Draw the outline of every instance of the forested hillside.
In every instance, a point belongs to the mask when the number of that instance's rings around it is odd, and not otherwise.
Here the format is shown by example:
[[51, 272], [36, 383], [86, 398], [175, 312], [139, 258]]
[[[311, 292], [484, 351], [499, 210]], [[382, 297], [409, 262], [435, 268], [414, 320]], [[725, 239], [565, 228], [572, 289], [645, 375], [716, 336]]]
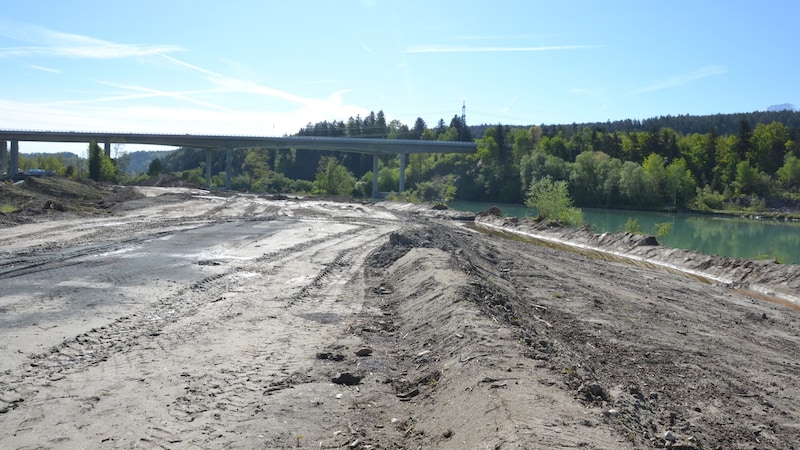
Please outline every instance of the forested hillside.
[[[757, 209], [776, 199], [796, 202], [800, 195], [800, 112], [786, 110], [703, 116], [664, 116], [656, 118], [585, 124], [512, 126], [500, 125], [466, 126], [462, 117], [455, 115], [448, 124], [442, 118], [432, 127], [419, 117], [411, 126], [394, 120], [387, 123], [383, 111], [342, 121], [311, 123], [296, 133], [300, 136], [474, 141], [479, 145], [477, 154], [431, 154], [409, 155], [406, 171], [406, 198], [424, 200], [457, 199], [506, 203], [522, 203], [532, 182], [546, 178], [567, 181], [570, 194], [578, 206], [719, 209], [732, 205]], [[288, 149], [241, 149], [233, 151], [233, 189], [255, 192], [324, 192], [322, 179], [334, 173], [346, 179], [336, 187], [336, 194], [368, 196], [372, 189], [372, 156], [359, 154]], [[160, 172], [174, 172], [189, 180], [204, 183], [206, 156], [203, 150], [180, 149], [170, 152], [133, 152], [117, 159], [117, 181], [121, 181], [125, 167], [153, 175]], [[50, 155], [26, 158], [25, 165], [78, 176], [83, 168], [79, 158]], [[398, 190], [399, 160], [389, 156], [380, 158], [377, 190], [387, 192]], [[224, 186], [225, 152], [213, 152], [211, 161], [214, 186]]]

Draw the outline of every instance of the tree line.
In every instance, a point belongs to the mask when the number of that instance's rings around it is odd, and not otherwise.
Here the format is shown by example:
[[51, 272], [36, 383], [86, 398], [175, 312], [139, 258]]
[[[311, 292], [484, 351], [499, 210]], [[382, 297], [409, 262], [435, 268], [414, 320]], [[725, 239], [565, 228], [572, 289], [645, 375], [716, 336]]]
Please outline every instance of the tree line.
[[[420, 117], [410, 127], [396, 119], [387, 123], [384, 111], [341, 121], [310, 123], [298, 131], [298, 136], [475, 141], [479, 150], [474, 154], [409, 154], [406, 172], [407, 200], [444, 200], [453, 199], [521, 204], [532, 184], [546, 178], [555, 183], [564, 182], [576, 206], [655, 208], [659, 207], [717, 209], [736, 203], [753, 208], [772, 198], [799, 199], [800, 190], [800, 113], [789, 110], [708, 116], [667, 116], [639, 121], [622, 121], [590, 124], [510, 126], [500, 124], [470, 127], [456, 114], [448, 124], [441, 118], [432, 128]], [[372, 190], [372, 156], [352, 153], [312, 151], [289, 149], [244, 149], [233, 151], [233, 189], [269, 193], [294, 192], [332, 193], [322, 186], [340, 185], [337, 195], [369, 195]], [[149, 173], [174, 172], [187, 179], [204, 183], [206, 158], [204, 150], [179, 149], [159, 157], [157, 167], [149, 167]], [[89, 152], [89, 177], [116, 182], [128, 177], [120, 167], [139, 155], [126, 154], [112, 161], [100, 154], [92, 164], [93, 142]], [[399, 158], [380, 157], [378, 172], [378, 190], [387, 192], [398, 189]], [[215, 185], [224, 185], [225, 153], [213, 152], [211, 162]], [[322, 173], [348, 178], [348, 183], [327, 183], [319, 180]], [[37, 163], [54, 165], [53, 157]], [[81, 174], [72, 161], [72, 174]]]

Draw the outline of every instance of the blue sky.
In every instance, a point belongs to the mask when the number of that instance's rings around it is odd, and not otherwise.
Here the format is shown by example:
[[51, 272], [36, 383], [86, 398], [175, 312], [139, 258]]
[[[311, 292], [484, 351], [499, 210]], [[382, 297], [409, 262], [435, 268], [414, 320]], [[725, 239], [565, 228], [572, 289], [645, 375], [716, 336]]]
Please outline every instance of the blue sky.
[[[432, 126], [442, 118], [448, 124], [466, 102], [467, 124], [546, 124], [645, 118], [662, 115], [750, 112], [785, 103], [800, 105], [800, 60], [797, 56], [800, 1], [574, 1], [407, 1], [357, 0], [318, 1], [160, 0], [69, 1], [3, 0], [0, 16], [0, 128], [15, 129], [270, 135], [292, 134], [309, 122], [342, 120], [382, 109], [389, 120], [397, 119], [411, 126], [418, 116]], [[21, 143], [21, 152], [73, 150], [76, 146]]]

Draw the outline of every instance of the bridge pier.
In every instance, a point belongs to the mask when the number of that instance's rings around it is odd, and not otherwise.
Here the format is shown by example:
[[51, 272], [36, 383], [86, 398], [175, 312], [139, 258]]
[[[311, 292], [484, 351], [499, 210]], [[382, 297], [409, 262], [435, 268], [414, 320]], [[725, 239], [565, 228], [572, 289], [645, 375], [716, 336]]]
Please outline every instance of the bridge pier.
[[373, 153], [373, 167], [372, 171], [373, 175], [372, 184], [372, 199], [377, 201], [378, 193], [378, 155]]
[[404, 192], [405, 182], [405, 173], [407, 158], [408, 155], [404, 153], [400, 153], [399, 158], [400, 156], [399, 179], [399, 194], [402, 194]]
[[232, 149], [227, 147], [226, 152], [226, 172], [225, 186], [226, 190], [231, 190], [232, 168]]
[[207, 148], [206, 151], [206, 188], [210, 190], [211, 188], [211, 171], [212, 153], [212, 149]]
[[0, 141], [0, 175], [7, 173], [8, 167], [8, 156], [7, 141], [3, 140], [4, 141]]
[[11, 140], [10, 157], [10, 168], [8, 172], [9, 176], [14, 177], [17, 175], [19, 167], [19, 140]]
[[107, 158], [110, 158], [111, 156], [111, 144], [109, 140], [105, 140], [104, 143], [104, 153]]

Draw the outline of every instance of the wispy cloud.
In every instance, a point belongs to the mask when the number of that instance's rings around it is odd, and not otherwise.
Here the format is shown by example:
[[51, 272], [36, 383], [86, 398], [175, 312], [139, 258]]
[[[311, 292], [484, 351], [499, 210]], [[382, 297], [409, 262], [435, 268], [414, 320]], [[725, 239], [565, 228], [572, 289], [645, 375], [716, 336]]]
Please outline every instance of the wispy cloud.
[[37, 70], [51, 73], [60, 74], [61, 72], [60, 70], [52, 68], [40, 66], [38, 65], [31, 65], [30, 67], [33, 69]]
[[364, 43], [360, 41], [359, 40], [359, 44], [366, 52], [371, 54], [372, 52], [371, 48], [369, 47]]
[[0, 58], [40, 56], [51, 56], [92, 59], [113, 59], [164, 54], [182, 51], [182, 47], [171, 45], [160, 45], [146, 46], [131, 44], [119, 44], [82, 35], [59, 32], [33, 25], [13, 23], [0, 19], [0, 35], [29, 45], [0, 48]]
[[215, 78], [226, 78], [222, 74], [203, 68], [164, 54], [159, 54], [157, 55], [175, 64], [209, 76]]
[[412, 46], [405, 50], [405, 53], [487, 53], [510, 52], [539, 52], [552, 51], [573, 50], [595, 48], [595, 46], [585, 45], [538, 46], [530, 47], [496, 46], [487, 47], [481, 46], [461, 46], [439, 45], [421, 45], [419, 46]]
[[514, 40], [521, 40], [551, 38], [558, 37], [555, 35], [519, 34], [521, 35], [463, 35], [455, 36], [453, 40], [462, 41], [478, 41]]
[[[344, 102], [343, 95], [350, 90], [340, 89], [334, 91], [326, 98], [306, 97], [251, 81], [244, 77], [230, 76], [175, 57], [169, 54], [185, 50], [179, 46], [167, 45], [148, 46], [120, 44], [82, 35], [63, 33], [32, 25], [11, 23], [0, 18], [0, 35], [17, 41], [24, 46], [0, 48], [0, 58], [41, 56], [104, 59], [136, 57], [151, 57], [140, 60], [144, 63], [165, 62], [173, 67], [185, 69], [200, 77], [186, 77], [187, 82], [199, 88], [176, 90], [111, 81], [94, 82], [117, 89], [118, 93], [98, 95], [93, 98], [69, 99], [44, 103], [33, 101], [17, 102], [0, 98], [0, 119], [9, 126], [17, 128], [92, 130], [132, 130], [160, 132], [209, 132], [255, 134], [269, 132], [280, 134], [293, 133], [309, 122], [367, 114], [367, 109]], [[219, 94], [243, 94], [250, 97], [262, 97], [287, 101], [295, 106], [261, 110], [238, 108], [230, 99], [235, 97], [220, 97]], [[141, 100], [165, 98], [182, 102], [184, 106], [166, 105], [153, 102], [142, 103]], [[59, 74], [57, 69], [30, 65], [35, 69]], [[210, 95], [222, 100], [216, 103], [207, 100]], [[372, 51], [365, 44], [361, 44], [366, 51]], [[269, 105], [276, 103], [268, 100], [264, 104]]]
[[594, 94], [588, 89], [584, 88], [571, 88], [567, 90], [567, 93], [575, 95], [590, 95]]
[[51, 106], [76, 105], [121, 101], [136, 100], [150, 98], [169, 98], [183, 101], [206, 108], [229, 112], [234, 110], [196, 98], [195, 96], [199, 95], [222, 92], [220, 89], [185, 91], [165, 91], [146, 87], [103, 81], [99, 81], [99, 83], [109, 86], [125, 90], [134, 93], [113, 96], [109, 96], [92, 99], [80, 100], [73, 100], [47, 103], [46, 105]]
[[727, 73], [727, 69], [722, 66], [708, 66], [688, 73], [675, 75], [669, 78], [655, 82], [649, 85], [631, 91], [626, 95], [635, 95], [679, 87], [701, 79], [722, 74]]

